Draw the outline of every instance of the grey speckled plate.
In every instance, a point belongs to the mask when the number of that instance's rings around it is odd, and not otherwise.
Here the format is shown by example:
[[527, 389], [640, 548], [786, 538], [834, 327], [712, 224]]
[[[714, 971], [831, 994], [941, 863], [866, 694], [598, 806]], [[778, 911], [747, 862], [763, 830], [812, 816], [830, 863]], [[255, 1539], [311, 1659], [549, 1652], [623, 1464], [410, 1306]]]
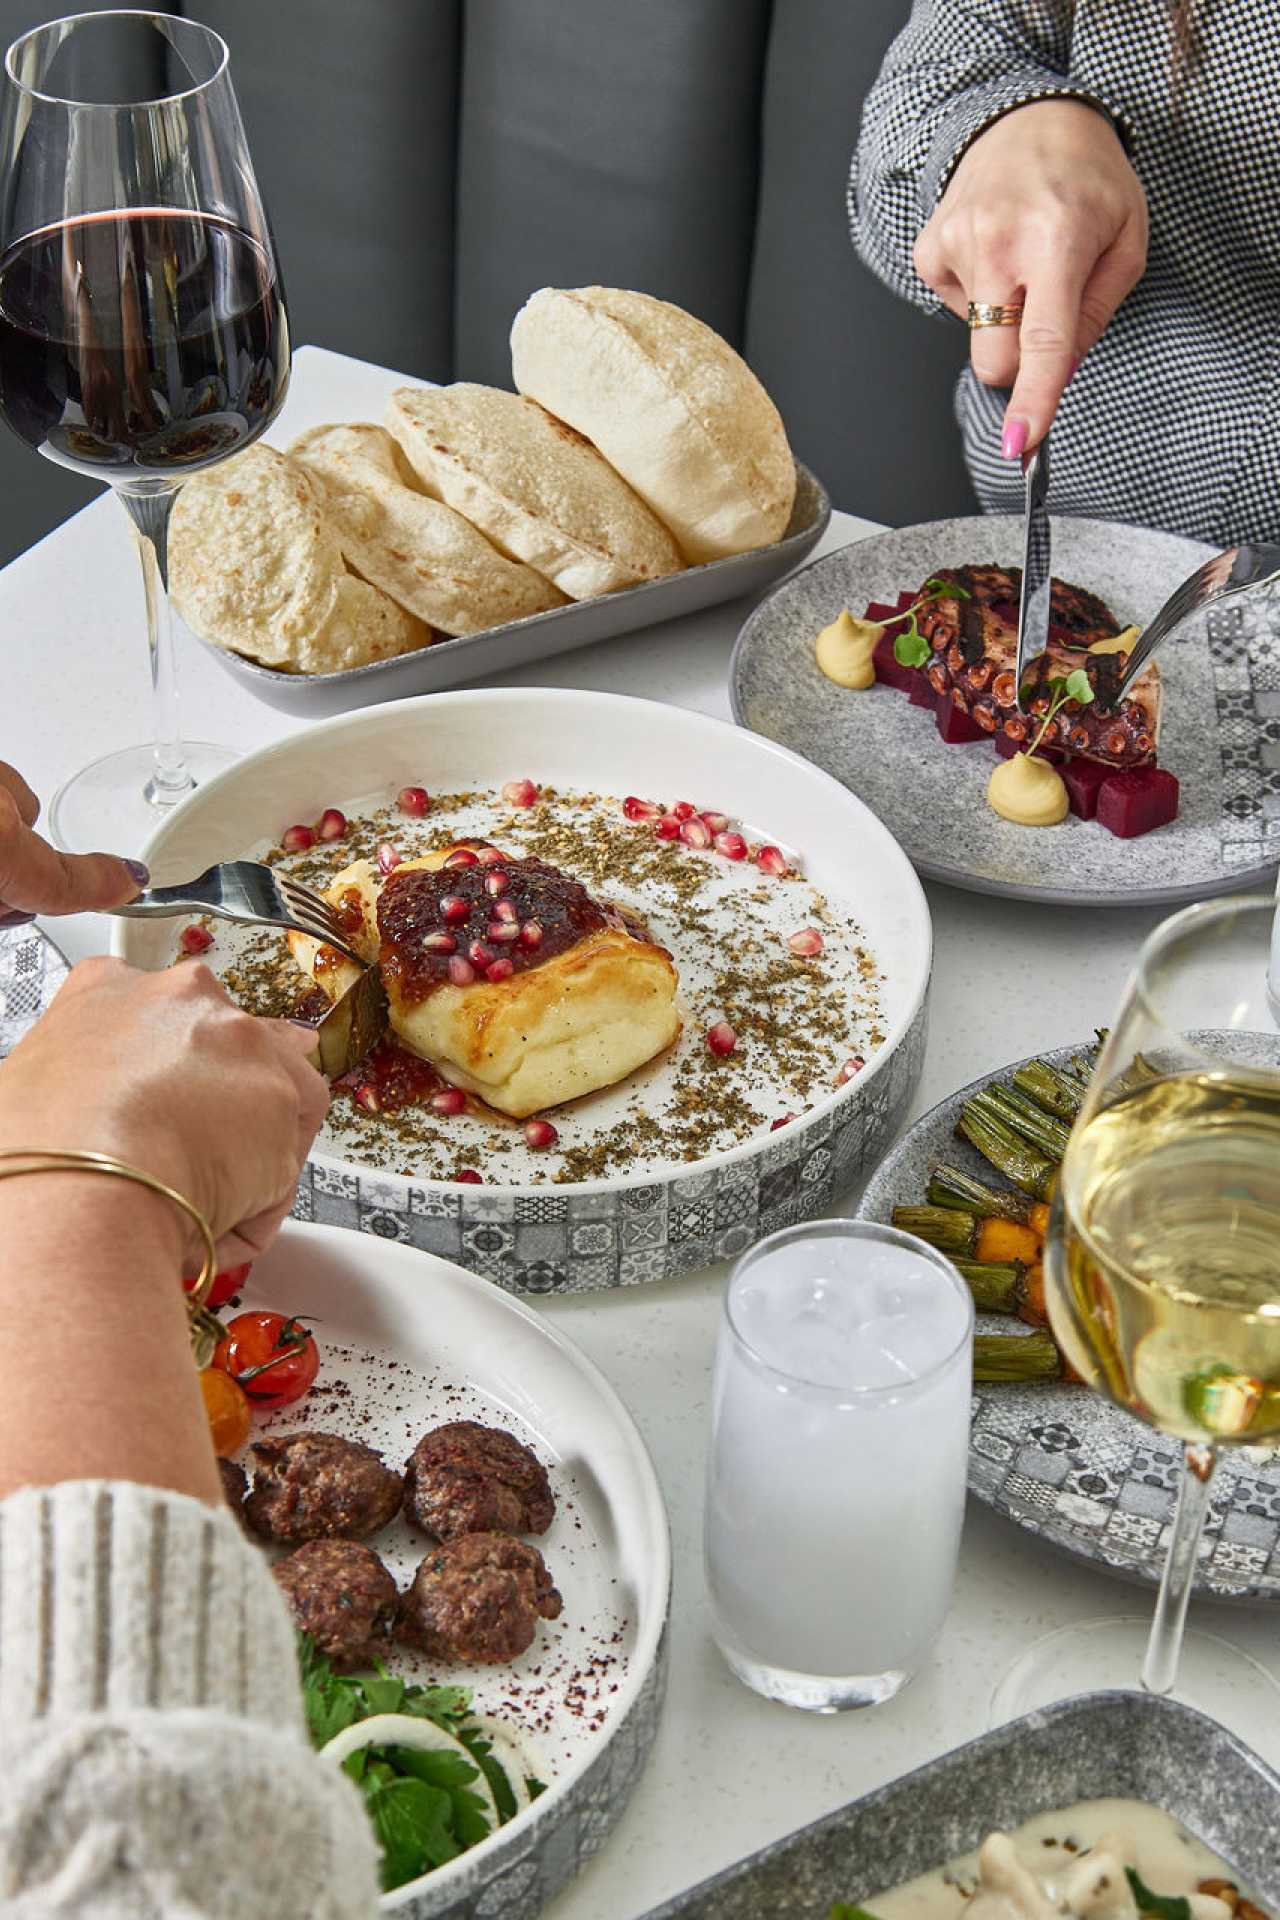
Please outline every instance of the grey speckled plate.
[[[1038, 1386], [981, 1387], [975, 1392], [968, 1479], [970, 1491], [1002, 1515], [1061, 1549], [1121, 1577], [1159, 1584], [1182, 1461], [1178, 1444], [1084, 1387], [1049, 1383]], [[1255, 1602], [1280, 1598], [1280, 1455], [1252, 1448], [1224, 1450], [1215, 1477], [1215, 1492], [1201, 1547], [1196, 1590], [1216, 1598]], [[993, 1170], [954, 1130], [961, 1106], [982, 1086], [1012, 1074], [1017, 1062], [952, 1094], [915, 1122], [868, 1183], [858, 1216], [887, 1223], [895, 1206], [921, 1202], [933, 1167], [944, 1160], [989, 1180]], [[1009, 1320], [982, 1315], [980, 1331], [1012, 1332]], [[1048, 1052], [1042, 1057], [1061, 1065], [1083, 1047]]]
[[67, 976], [70, 967], [64, 955], [33, 923], [0, 930], [0, 1061], [10, 1052], [51, 1001]]
[[1280, 1778], [1225, 1728], [1185, 1706], [1150, 1695], [1116, 1691], [1082, 1696], [1011, 1723], [848, 1805], [650, 1912], [646, 1920], [772, 1920], [783, 1914], [824, 1920], [834, 1901], [860, 1902], [972, 1850], [993, 1828], [1008, 1830], [1038, 1814], [1088, 1799], [1116, 1796], [1158, 1804], [1221, 1856], [1264, 1903], [1280, 1901]]
[[[813, 637], [846, 606], [858, 616], [870, 601], [890, 601], [943, 565], [987, 562], [1020, 565], [1021, 523], [1010, 516], [943, 521], [870, 537], [816, 562], [776, 588], [745, 622], [731, 666], [732, 710], [740, 723], [806, 755], [858, 794], [891, 830], [922, 875], [969, 889], [1060, 904], [1173, 904], [1235, 889], [1270, 875], [1280, 856], [1280, 594], [1269, 589], [1201, 616], [1163, 646], [1158, 664], [1166, 686], [1160, 757], [1181, 782], [1181, 815], [1173, 825], [1129, 842], [1072, 817], [1056, 828], [1027, 830], [1002, 821], [986, 806], [983, 794], [995, 757], [987, 742], [948, 747], [938, 739], [932, 715], [885, 686], [861, 693], [838, 689], [815, 667]], [[1099, 593], [1122, 622], [1142, 625], [1212, 549], [1168, 534], [1080, 519], [1054, 519], [1054, 574]]]

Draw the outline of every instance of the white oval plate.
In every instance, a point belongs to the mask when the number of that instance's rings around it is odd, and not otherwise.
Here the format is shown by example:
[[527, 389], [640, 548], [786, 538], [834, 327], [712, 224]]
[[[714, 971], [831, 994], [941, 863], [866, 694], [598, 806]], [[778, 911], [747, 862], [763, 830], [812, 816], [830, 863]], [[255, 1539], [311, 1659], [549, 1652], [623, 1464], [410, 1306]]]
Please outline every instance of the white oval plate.
[[[552, 1529], [537, 1542], [564, 1598], [559, 1621], [541, 1623], [529, 1652], [504, 1667], [435, 1664], [395, 1646], [386, 1663], [398, 1676], [471, 1686], [476, 1709], [524, 1728], [552, 1771], [547, 1792], [494, 1835], [444, 1867], [384, 1897], [383, 1908], [419, 1920], [493, 1912], [527, 1920], [576, 1872], [619, 1815], [647, 1757], [662, 1699], [671, 1555], [664, 1501], [650, 1458], [626, 1408], [593, 1364], [533, 1311], [458, 1268], [399, 1247], [291, 1222], [252, 1271], [245, 1303], [309, 1317], [321, 1349], [321, 1372], [308, 1399], [259, 1423], [254, 1434], [316, 1428], [364, 1440], [399, 1469], [423, 1432], [450, 1419], [473, 1418], [508, 1427], [533, 1447], [548, 1469], [558, 1508]], [[428, 1547], [428, 1541], [399, 1518], [370, 1541], [404, 1589]]]
[[[523, 1291], [579, 1290], [658, 1279], [733, 1255], [776, 1227], [816, 1215], [882, 1152], [906, 1109], [922, 1054], [932, 932], [922, 890], [900, 848], [859, 801], [800, 757], [700, 713], [594, 692], [520, 689], [444, 694], [341, 716], [251, 755], [198, 791], [155, 835], [146, 853], [158, 881], [187, 878], [217, 861], [249, 854], [294, 820], [311, 821], [329, 804], [352, 813], [373, 788], [388, 798], [404, 783], [421, 783], [439, 793], [494, 787], [517, 775], [583, 794], [685, 796], [738, 818], [752, 837], [776, 842], [802, 861], [807, 883], [764, 882], [771, 912], [800, 914], [817, 889], [860, 931], [884, 978], [877, 986], [884, 1038], [855, 1079], [816, 1091], [807, 1111], [774, 1134], [768, 1118], [802, 1104], [789, 1095], [767, 1047], [744, 1059], [753, 1100], [764, 1115], [758, 1134], [699, 1159], [652, 1156], [615, 1175], [554, 1183], [554, 1161], [520, 1147], [478, 1186], [460, 1185], [424, 1160], [407, 1172], [387, 1150], [385, 1133], [364, 1136], [339, 1113], [327, 1124], [300, 1193], [300, 1215], [410, 1242]], [[114, 950], [144, 967], [165, 965], [177, 949], [172, 922], [119, 921]], [[660, 901], [619, 886], [615, 895], [654, 918], [656, 932], [670, 941], [695, 1010], [707, 953], [674, 937]], [[656, 1113], [675, 1096], [674, 1074], [706, 1040], [698, 1019], [690, 1018], [676, 1051], [644, 1071], [643, 1094]], [[617, 1121], [637, 1082], [596, 1096], [557, 1121], [566, 1137], [589, 1143], [592, 1128]], [[733, 940], [733, 891], [763, 877], [708, 854], [687, 853], [715, 870], [724, 895], [712, 917], [713, 936]], [[851, 942], [834, 943], [823, 964], [842, 968], [841, 987], [858, 980]]]
[[[1065, 905], [1177, 904], [1268, 879], [1280, 857], [1280, 774], [1268, 759], [1280, 655], [1280, 599], [1263, 590], [1190, 621], [1165, 644], [1157, 660], [1166, 691], [1159, 758], [1180, 781], [1180, 815], [1173, 824], [1128, 842], [1072, 816], [1055, 828], [1027, 829], [1002, 820], [985, 805], [985, 786], [997, 758], [989, 742], [947, 747], [937, 736], [933, 715], [886, 686], [861, 693], [837, 689], [814, 664], [814, 636], [846, 606], [855, 614], [921, 583], [940, 566], [987, 562], [1021, 565], [1022, 523], [1007, 515], [949, 520], [875, 535], [823, 558], [790, 577], [761, 602], [742, 628], [731, 667], [732, 710], [743, 725], [806, 754], [860, 796], [892, 831], [922, 875], [975, 891]], [[1121, 622], [1143, 625], [1213, 549], [1169, 534], [1082, 519], [1054, 518], [1052, 531], [1054, 575], [1099, 593]]]

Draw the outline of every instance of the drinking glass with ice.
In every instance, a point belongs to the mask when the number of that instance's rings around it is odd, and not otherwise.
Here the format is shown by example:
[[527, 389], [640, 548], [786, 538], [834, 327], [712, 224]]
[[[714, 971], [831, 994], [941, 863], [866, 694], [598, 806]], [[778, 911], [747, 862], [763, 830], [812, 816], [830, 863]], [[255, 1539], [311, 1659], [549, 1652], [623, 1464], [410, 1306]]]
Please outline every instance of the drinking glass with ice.
[[739, 1261], [730, 1275], [716, 1358], [705, 1520], [705, 1558], [714, 1637], [736, 1677], [768, 1698], [826, 1713], [890, 1699], [925, 1662], [949, 1608], [964, 1507], [971, 1391], [973, 1299], [946, 1257], [911, 1236], [873, 1223], [839, 1220], [796, 1225], [764, 1240]]

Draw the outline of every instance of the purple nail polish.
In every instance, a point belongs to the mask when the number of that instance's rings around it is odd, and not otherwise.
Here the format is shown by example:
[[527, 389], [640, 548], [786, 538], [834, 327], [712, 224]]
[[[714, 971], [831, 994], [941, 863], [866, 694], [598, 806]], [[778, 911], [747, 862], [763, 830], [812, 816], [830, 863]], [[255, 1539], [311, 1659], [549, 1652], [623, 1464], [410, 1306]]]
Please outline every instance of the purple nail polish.
[[1025, 450], [1028, 437], [1028, 424], [1022, 420], [1012, 420], [1005, 423], [1001, 446], [1002, 458], [1011, 461], [1019, 459]]
[[145, 863], [132, 859], [125, 859], [123, 863], [140, 888], [148, 887], [150, 880], [150, 872], [148, 867]]
[[0, 913], [0, 930], [15, 928], [32, 923], [36, 917], [33, 913], [14, 911]]

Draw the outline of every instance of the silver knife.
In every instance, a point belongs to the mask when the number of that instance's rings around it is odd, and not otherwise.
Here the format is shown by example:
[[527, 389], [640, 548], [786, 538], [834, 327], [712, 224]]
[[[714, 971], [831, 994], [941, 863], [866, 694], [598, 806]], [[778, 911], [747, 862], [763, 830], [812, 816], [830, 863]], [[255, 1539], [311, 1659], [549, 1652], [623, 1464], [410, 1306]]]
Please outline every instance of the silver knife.
[[375, 965], [365, 969], [315, 1026], [315, 1045], [310, 1056], [311, 1061], [331, 1082], [340, 1078], [360, 1062], [387, 1030], [389, 1019], [388, 1003], [379, 968]]
[[1016, 699], [1021, 711], [1029, 710], [1022, 688], [1028, 667], [1047, 650], [1052, 578], [1050, 524], [1047, 504], [1049, 485], [1049, 444], [1047, 435], [1023, 463], [1025, 486], [1025, 511], [1022, 586], [1018, 620], [1016, 666]]

